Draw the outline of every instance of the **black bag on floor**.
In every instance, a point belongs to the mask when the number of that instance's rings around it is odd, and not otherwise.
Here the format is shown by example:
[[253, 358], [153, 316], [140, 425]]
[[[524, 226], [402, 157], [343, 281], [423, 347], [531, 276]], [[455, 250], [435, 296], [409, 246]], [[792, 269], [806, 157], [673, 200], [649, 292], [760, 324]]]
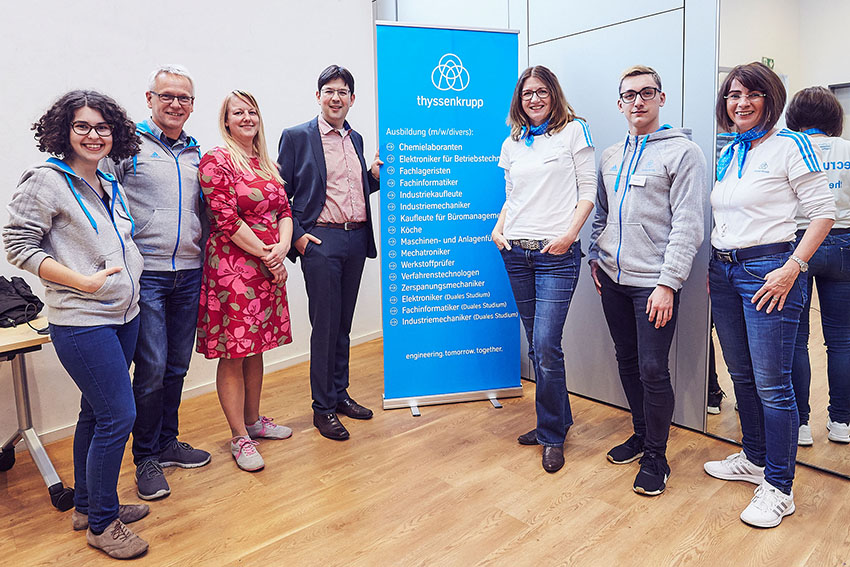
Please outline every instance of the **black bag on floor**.
[[15, 276], [10, 280], [0, 275], [0, 327], [11, 327], [31, 321], [36, 318], [44, 306], [43, 302], [34, 294], [29, 286], [22, 278]]

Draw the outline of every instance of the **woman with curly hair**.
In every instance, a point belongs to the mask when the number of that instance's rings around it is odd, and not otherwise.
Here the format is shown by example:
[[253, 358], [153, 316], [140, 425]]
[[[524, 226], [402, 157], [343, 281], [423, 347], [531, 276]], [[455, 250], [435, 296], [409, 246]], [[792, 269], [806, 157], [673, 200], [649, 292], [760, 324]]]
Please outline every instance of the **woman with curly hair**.
[[119, 505], [117, 491], [118, 476], [125, 447], [136, 415], [129, 371], [138, 332], [139, 279], [144, 262], [132, 239], [134, 225], [122, 188], [114, 178], [98, 169], [98, 162], [107, 156], [115, 161], [137, 154], [140, 144], [133, 124], [112, 98], [93, 91], [75, 90], [63, 95], [33, 126], [39, 149], [53, 156], [45, 163], [30, 168], [23, 175], [8, 207], [9, 221], [2, 233], [9, 262], [40, 277], [44, 286], [51, 340], [61, 363], [82, 392], [81, 407], [74, 436], [75, 504], [71, 522], [75, 530], [87, 529], [87, 543], [116, 558], [132, 558], [145, 552], [149, 545], [124, 525], [148, 515], [148, 505]]
[[289, 249], [293, 227], [289, 203], [277, 168], [268, 156], [262, 120], [256, 99], [248, 92], [236, 90], [227, 95], [221, 107], [218, 126], [226, 145], [213, 148], [202, 157], [199, 167], [200, 182], [211, 219], [211, 228], [203, 274], [196, 349], [208, 359], [219, 359], [216, 381], [219, 400], [231, 430], [231, 452], [239, 468], [253, 472], [264, 467], [264, 462], [256, 447], [256, 438], [286, 439], [293, 431], [258, 413], [263, 376], [263, 352], [291, 342], [290, 320], [285, 288], [287, 272], [283, 262]]

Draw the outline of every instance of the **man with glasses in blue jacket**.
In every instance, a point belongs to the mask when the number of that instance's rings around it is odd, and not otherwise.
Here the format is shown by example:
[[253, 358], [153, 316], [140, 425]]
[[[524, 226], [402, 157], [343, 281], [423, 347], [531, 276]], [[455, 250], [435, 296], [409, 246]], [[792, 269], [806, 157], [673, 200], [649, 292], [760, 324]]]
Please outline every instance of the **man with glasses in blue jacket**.
[[171, 491], [162, 469], [169, 466], [192, 468], [207, 465], [211, 455], [178, 440], [178, 413], [184, 381], [192, 354], [197, 318], [202, 273], [205, 219], [198, 175], [198, 166], [201, 153], [197, 141], [185, 133], [183, 127], [193, 110], [194, 82], [186, 69], [178, 65], [163, 65], [151, 74], [146, 95], [152, 118], [137, 124], [137, 132], [142, 140], [140, 153], [110, 168], [125, 188], [135, 222], [134, 240], [144, 258], [145, 264], [140, 283], [140, 327], [134, 362], [133, 386], [137, 415], [133, 430], [133, 449], [138, 497], [149, 500], [167, 496]]

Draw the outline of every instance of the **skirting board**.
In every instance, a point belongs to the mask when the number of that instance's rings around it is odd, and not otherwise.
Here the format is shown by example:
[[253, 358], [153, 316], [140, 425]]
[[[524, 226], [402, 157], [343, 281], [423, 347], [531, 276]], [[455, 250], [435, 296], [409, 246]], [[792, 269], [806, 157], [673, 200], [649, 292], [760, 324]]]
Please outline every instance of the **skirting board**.
[[383, 409], [387, 410], [443, 404], [506, 398], [515, 397], [522, 397], [523, 393], [522, 385], [516, 387], [487, 390], [418, 396], [399, 398], [384, 399], [383, 404]]

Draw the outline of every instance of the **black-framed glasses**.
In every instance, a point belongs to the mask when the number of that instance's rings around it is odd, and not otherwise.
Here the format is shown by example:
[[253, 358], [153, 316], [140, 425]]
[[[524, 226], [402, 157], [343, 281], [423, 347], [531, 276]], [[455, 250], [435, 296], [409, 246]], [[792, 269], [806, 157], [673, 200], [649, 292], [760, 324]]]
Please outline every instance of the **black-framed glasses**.
[[545, 99], [549, 97], [550, 93], [548, 89], [544, 88], [540, 88], [535, 90], [526, 90], [521, 92], [521, 96], [522, 100], [530, 101], [536, 94], [539, 99]]
[[348, 88], [344, 88], [336, 89], [330, 88], [323, 88], [321, 91], [322, 96], [329, 98], [333, 98], [336, 94], [341, 98], [346, 98], [351, 94]]
[[767, 94], [758, 92], [751, 92], [745, 95], [741, 93], [735, 92], [725, 95], [723, 98], [733, 103], [738, 102], [743, 98], [746, 98], [750, 103], [754, 103], [760, 99], [766, 98]]
[[87, 136], [93, 129], [99, 137], [111, 137], [113, 130], [113, 125], [104, 122], [93, 125], [83, 121], [75, 121], [71, 125], [73, 132], [81, 136]]
[[619, 97], [622, 102], [628, 104], [633, 103], [639, 95], [642, 100], [646, 101], [654, 99], [660, 91], [660, 89], [653, 87], [645, 87], [639, 91], [630, 90], [620, 93]]
[[183, 106], [187, 106], [193, 103], [195, 97], [191, 96], [181, 95], [180, 96], [166, 93], [158, 93], [154, 91], [148, 91], [152, 94], [157, 96], [162, 103], [167, 104], [171, 104], [175, 99]]

